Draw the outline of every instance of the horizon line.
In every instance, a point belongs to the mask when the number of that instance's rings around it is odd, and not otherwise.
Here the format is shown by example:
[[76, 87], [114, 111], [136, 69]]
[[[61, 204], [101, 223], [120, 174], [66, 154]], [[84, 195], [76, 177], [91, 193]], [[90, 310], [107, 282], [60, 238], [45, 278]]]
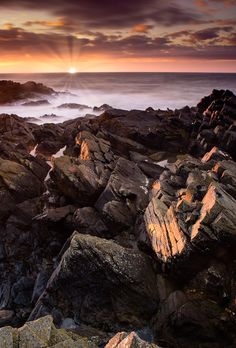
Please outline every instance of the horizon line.
[[[123, 74], [121, 73], [130, 74], [143, 74], [141, 73], [150, 74], [156, 73], [161, 74], [173, 74], [171, 73], [180, 74], [236, 74], [236, 70], [235, 72], [213, 71], [208, 72], [204, 71], [198, 71], [200, 72], [192, 71], [182, 71], [184, 72], [178, 71], [129, 71], [85, 71], [81, 72], [77, 72], [72, 75], [87, 74], [102, 74], [106, 73], [107, 74], [112, 73]], [[26, 74], [30, 75], [31, 74], [66, 74], [70, 75], [71, 74], [67, 71], [60, 71], [56, 72], [0, 72], [0, 75], [12, 75], [17, 74], [21, 75]]]

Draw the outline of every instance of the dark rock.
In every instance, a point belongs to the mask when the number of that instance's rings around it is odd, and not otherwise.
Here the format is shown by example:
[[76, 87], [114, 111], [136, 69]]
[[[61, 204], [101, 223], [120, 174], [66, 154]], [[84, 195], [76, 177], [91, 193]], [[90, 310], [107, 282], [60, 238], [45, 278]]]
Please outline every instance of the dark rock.
[[83, 207], [85, 208], [80, 208], [75, 211], [73, 218], [73, 222], [74, 228], [80, 232], [81, 233], [88, 234], [100, 237], [106, 236], [110, 235], [107, 227], [96, 210], [94, 208], [90, 207]]
[[40, 83], [36, 83], [31, 81], [21, 84], [16, 82], [4, 80], [3, 80], [1, 81], [0, 82], [0, 104], [5, 104], [14, 102], [19, 100], [38, 97], [38, 96], [43, 95], [51, 95], [56, 93], [53, 89], [46, 86]]
[[147, 203], [148, 187], [149, 181], [135, 163], [119, 157], [115, 168], [111, 175], [107, 185], [105, 189], [98, 199], [95, 205], [96, 209], [100, 212], [107, 222], [111, 225], [114, 230], [118, 230], [133, 225], [136, 214], [144, 209]]
[[34, 146], [36, 142], [36, 141], [33, 134], [31, 126], [21, 118], [15, 115], [0, 114], [0, 129], [1, 141], [7, 141], [16, 144], [20, 143], [25, 145], [29, 148]]
[[57, 299], [60, 298], [61, 308], [64, 317], [68, 317], [69, 312], [72, 313], [77, 320], [88, 323], [96, 327], [106, 327], [113, 330], [119, 327], [127, 327], [135, 325], [137, 327], [143, 326], [156, 310], [158, 300], [155, 283], [155, 275], [152, 269], [152, 265], [148, 257], [139, 252], [124, 248], [113, 242], [98, 238], [86, 235], [76, 234], [72, 240], [69, 248], [64, 255], [56, 271], [49, 281], [45, 293], [39, 300], [34, 311], [31, 315], [32, 319], [40, 316], [42, 311], [50, 311], [49, 303], [53, 303], [57, 306]]
[[38, 106], [45, 105], [49, 105], [51, 104], [47, 101], [49, 100], [44, 99], [46, 100], [41, 100], [26, 102], [21, 105], [26, 106]]
[[65, 156], [61, 156], [63, 157], [53, 159], [53, 168], [50, 174], [51, 177], [61, 193], [74, 202], [82, 206], [85, 206], [89, 205], [97, 199], [99, 195], [105, 187], [108, 180], [108, 175], [109, 171], [99, 164], [99, 167], [91, 161], [85, 161]]
[[99, 112], [102, 111], [100, 112], [107, 111], [113, 109], [110, 105], [106, 104], [102, 104], [102, 105], [98, 107], [96, 106], [94, 106], [93, 111]]
[[90, 107], [86, 105], [74, 103], [63, 103], [65, 104], [61, 104], [61, 105], [57, 107], [60, 108], [73, 109], [77, 109], [81, 110], [85, 109], [89, 109]]

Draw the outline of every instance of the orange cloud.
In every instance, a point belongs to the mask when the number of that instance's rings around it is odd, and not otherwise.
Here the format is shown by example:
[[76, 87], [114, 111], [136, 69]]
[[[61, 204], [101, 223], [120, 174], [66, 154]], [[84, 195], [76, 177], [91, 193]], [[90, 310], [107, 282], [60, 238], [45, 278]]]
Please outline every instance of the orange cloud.
[[142, 24], [138, 24], [136, 25], [132, 28], [132, 32], [135, 33], [148, 33], [153, 27], [152, 25]]
[[12, 23], [8, 22], [7, 22], [3, 24], [3, 29], [8, 30], [10, 30], [14, 28], [14, 25]]
[[65, 25], [65, 21], [61, 19], [57, 19], [59, 20], [49, 21], [42, 20], [32, 21], [28, 21], [23, 24], [26, 26], [30, 26], [37, 25], [49, 27], [63, 27]]

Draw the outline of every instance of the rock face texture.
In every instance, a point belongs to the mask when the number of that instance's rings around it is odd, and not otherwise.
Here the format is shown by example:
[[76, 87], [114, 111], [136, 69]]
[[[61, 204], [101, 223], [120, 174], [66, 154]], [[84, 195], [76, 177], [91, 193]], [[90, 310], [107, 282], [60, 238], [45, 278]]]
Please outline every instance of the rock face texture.
[[[59, 124], [36, 125], [15, 115], [0, 114], [0, 347], [95, 347], [140, 348], [147, 347], [190, 348], [233, 348], [236, 344], [236, 262], [235, 258], [236, 236], [236, 185], [235, 140], [236, 98], [231, 91], [213, 91], [210, 96], [204, 97], [196, 107], [165, 111], [149, 108], [145, 111], [134, 110], [130, 111], [114, 109], [106, 105], [101, 106], [102, 115], [95, 117], [82, 117]], [[11, 100], [29, 97], [14, 91], [23, 87], [4, 81], [5, 91]], [[43, 93], [50, 92], [34, 84], [27, 84], [24, 89], [33, 94], [38, 87]]]

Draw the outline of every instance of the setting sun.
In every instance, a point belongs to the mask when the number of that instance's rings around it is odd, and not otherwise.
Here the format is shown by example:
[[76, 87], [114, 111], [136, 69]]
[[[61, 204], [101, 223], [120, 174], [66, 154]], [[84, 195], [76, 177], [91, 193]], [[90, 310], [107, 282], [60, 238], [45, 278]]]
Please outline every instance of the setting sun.
[[69, 74], [75, 74], [77, 72], [75, 68], [74, 67], [70, 67], [68, 71]]

